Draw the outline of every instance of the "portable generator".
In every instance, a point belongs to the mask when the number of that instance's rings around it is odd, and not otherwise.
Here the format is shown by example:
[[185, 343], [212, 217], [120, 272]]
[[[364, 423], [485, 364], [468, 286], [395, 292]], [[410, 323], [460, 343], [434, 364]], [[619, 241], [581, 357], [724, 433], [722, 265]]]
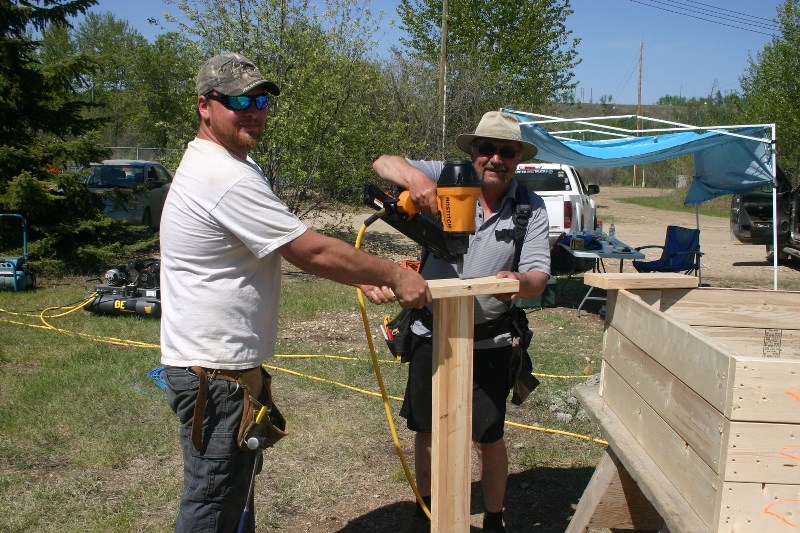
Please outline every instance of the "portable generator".
[[16, 218], [20, 220], [22, 225], [22, 255], [10, 257], [8, 256], [0, 256], [0, 289], [11, 289], [17, 291], [35, 287], [35, 276], [30, 270], [27, 255], [27, 223], [26, 219], [23, 215], [14, 213], [0, 213], [0, 218]]
[[94, 299], [83, 308], [92, 313], [107, 315], [126, 315], [135, 314], [159, 319], [161, 314], [160, 295], [160, 260], [155, 258], [147, 259], [132, 259], [125, 265], [111, 265], [103, 277], [104, 284], [98, 284], [92, 292], [97, 294]]

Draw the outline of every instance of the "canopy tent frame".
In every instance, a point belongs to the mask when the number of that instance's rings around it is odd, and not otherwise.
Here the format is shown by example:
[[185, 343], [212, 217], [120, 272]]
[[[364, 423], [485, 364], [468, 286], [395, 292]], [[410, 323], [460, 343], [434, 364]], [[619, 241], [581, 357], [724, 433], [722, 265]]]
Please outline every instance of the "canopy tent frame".
[[[697, 153], [713, 147], [713, 143], [700, 145], [695, 149], [691, 149], [691, 141], [685, 141], [685, 150], [679, 153], [667, 151], [657, 145], [662, 136], [680, 133], [691, 133], [718, 134], [723, 138], [736, 138], [757, 143], [763, 149], [768, 162], [769, 177], [772, 186], [773, 236], [773, 291], [778, 289], [777, 176], [776, 153], [776, 123], [743, 125], [698, 126], [633, 114], [624, 115], [566, 118], [501, 108], [502, 111], [514, 114], [519, 119], [523, 138], [540, 146], [540, 150], [537, 159], [587, 168], [625, 166], [654, 162], [690, 154], [695, 155], [695, 172], [692, 188], [699, 179], [697, 171]], [[652, 150], [642, 149], [639, 154], [606, 158], [600, 153], [612, 145], [606, 144], [609, 139], [624, 140], [650, 140]], [[635, 119], [639, 125], [642, 121], [661, 126], [644, 129], [633, 129], [601, 123], [605, 121]], [[540, 144], [544, 135], [565, 146], [567, 150], [551, 152], [541, 149]], [[728, 191], [716, 193], [705, 191], [700, 194], [713, 194], [703, 199], [689, 201], [688, 196], [685, 204], [694, 203], [697, 226], [699, 228], [699, 203], [717, 196], [732, 193]], [[595, 141], [577, 140], [568, 136], [587, 133], [604, 136], [605, 140]], [[547, 131], [543, 127], [569, 123], [584, 127], [579, 129], [568, 129], [557, 131]], [[741, 192], [745, 192], [745, 188], [750, 182], [743, 177]], [[754, 151], [753, 161], [761, 160]], [[760, 132], [764, 136], [758, 136], [751, 132]], [[755, 188], [755, 182], [748, 188]]]

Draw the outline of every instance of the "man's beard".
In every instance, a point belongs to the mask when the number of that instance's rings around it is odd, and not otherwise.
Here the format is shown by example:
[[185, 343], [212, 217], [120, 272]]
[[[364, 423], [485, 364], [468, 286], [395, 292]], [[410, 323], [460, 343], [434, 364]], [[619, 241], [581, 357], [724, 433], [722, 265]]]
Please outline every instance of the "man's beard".
[[263, 134], [261, 131], [257, 134], [246, 134], [240, 131], [235, 134], [236, 140], [241, 146], [246, 147], [248, 151], [257, 148], [259, 145]]

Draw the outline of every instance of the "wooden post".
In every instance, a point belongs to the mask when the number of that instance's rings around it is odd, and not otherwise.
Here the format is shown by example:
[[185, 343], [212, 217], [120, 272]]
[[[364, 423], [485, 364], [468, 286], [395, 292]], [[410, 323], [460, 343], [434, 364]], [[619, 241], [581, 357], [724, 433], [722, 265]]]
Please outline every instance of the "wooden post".
[[472, 387], [472, 361], [474, 313], [474, 295], [512, 293], [519, 291], [519, 281], [489, 277], [468, 280], [433, 280], [428, 282], [434, 299], [433, 309], [434, 323], [432, 385], [433, 383], [432, 430], [431, 531], [435, 533], [461, 533], [470, 531], [470, 480]]

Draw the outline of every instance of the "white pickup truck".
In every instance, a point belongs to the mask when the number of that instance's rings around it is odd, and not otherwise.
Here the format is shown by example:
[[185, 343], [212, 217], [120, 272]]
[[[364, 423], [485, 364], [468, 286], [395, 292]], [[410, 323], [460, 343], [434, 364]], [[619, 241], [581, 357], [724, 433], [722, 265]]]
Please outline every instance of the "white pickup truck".
[[571, 234], [595, 230], [597, 222], [595, 201], [589, 197], [600, 192], [599, 185], [585, 185], [580, 175], [574, 167], [555, 163], [526, 163], [518, 165], [514, 178], [544, 199], [549, 219], [549, 236], [551, 246], [562, 233]]
[[585, 185], [580, 175], [574, 167], [555, 163], [524, 163], [517, 166], [514, 178], [544, 199], [549, 220], [549, 239], [551, 247], [551, 274], [583, 272], [593, 267], [593, 261], [578, 261], [559, 247], [553, 247], [561, 234], [572, 234], [595, 230], [597, 225], [596, 204], [590, 196], [599, 193], [599, 185]]

